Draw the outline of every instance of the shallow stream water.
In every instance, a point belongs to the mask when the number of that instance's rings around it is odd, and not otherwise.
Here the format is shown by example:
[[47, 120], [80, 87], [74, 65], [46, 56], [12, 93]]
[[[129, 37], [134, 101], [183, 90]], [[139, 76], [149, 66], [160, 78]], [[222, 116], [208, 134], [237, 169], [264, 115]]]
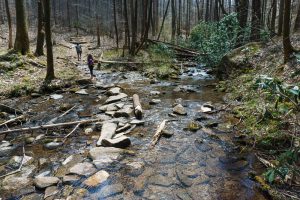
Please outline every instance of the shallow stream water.
[[[204, 102], [210, 102], [217, 108], [223, 107], [222, 93], [217, 93], [214, 89], [215, 80], [210, 75], [206, 74], [205, 70], [199, 67], [186, 70], [177, 81], [159, 81], [153, 84], [146, 78], [137, 72], [123, 72], [95, 71], [97, 81], [104, 85], [113, 83], [121, 87], [125, 93], [130, 96], [135, 93], [140, 96], [144, 113], [145, 124], [136, 128], [129, 134], [132, 144], [128, 149], [131, 153], [125, 156], [119, 161], [105, 168], [110, 175], [108, 181], [96, 188], [89, 188], [85, 199], [181, 199], [185, 200], [194, 199], [222, 199], [226, 200], [239, 199], [259, 200], [265, 198], [257, 189], [255, 183], [246, 177], [255, 167], [254, 159], [252, 155], [245, 154], [241, 155], [231, 140], [232, 136], [231, 129], [233, 121], [225, 118], [218, 112], [214, 114], [205, 114], [198, 112]], [[97, 109], [104, 100], [105, 96], [102, 91], [92, 87], [86, 87], [88, 95], [80, 95], [62, 92], [63, 98], [58, 100], [50, 99], [46, 97], [10, 100], [10, 103], [20, 107], [24, 110], [30, 110], [32, 114], [31, 121], [24, 125], [29, 126], [43, 124], [58, 115], [56, 109], [65, 102], [77, 106], [76, 111], [68, 115], [62, 120], [69, 121], [76, 119], [87, 117], [97, 113]], [[26, 145], [26, 152], [35, 159], [35, 174], [46, 172], [59, 177], [64, 175], [67, 168], [60, 165], [69, 155], [76, 155], [79, 162], [88, 160], [87, 156], [88, 150], [95, 146], [96, 139], [100, 132], [95, 132], [91, 135], [87, 136], [81, 133], [71, 137], [63, 147], [52, 151], [45, 150], [41, 143]], [[154, 148], [150, 148], [149, 145], [158, 125], [165, 119], [177, 120], [167, 123], [166, 130], [175, 134], [169, 138], [162, 137]], [[187, 116], [170, 117], [174, 102], [180, 98], [187, 112]], [[209, 131], [199, 130], [195, 132], [187, 130], [188, 124], [195, 120], [204, 125], [210, 124]], [[69, 129], [59, 129], [49, 134], [54, 138], [68, 133]], [[103, 188], [110, 188], [111, 195], [103, 198]], [[5, 194], [5, 198], [17, 199], [23, 197], [13, 194]], [[83, 188], [82, 179], [71, 186], [74, 188]], [[150, 99], [160, 99], [161, 103], [154, 105], [149, 105]], [[87, 66], [78, 66], [82, 71], [88, 74]], [[151, 95], [150, 91], [160, 91], [159, 95]], [[40, 159], [46, 159], [46, 164], [40, 165]], [[31, 191], [40, 195], [44, 191]], [[60, 184], [59, 188], [63, 191], [65, 185]], [[20, 147], [16, 154], [21, 155]], [[178, 86], [185, 89], [177, 91]], [[102, 100], [99, 96], [103, 96]]]

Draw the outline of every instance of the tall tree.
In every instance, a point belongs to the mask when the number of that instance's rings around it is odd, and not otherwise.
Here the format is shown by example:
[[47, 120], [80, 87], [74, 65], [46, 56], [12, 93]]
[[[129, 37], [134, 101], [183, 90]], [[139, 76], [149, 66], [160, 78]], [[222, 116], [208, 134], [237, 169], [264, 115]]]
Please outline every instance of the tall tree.
[[54, 68], [53, 49], [52, 39], [51, 26], [51, 10], [50, 1], [52, 0], [44, 0], [44, 6], [45, 24], [45, 34], [46, 38], [47, 54], [47, 71], [45, 79], [46, 81], [50, 81], [55, 78], [54, 72]]
[[171, 26], [172, 31], [171, 36], [171, 40], [174, 44], [175, 40], [176, 30], [176, 9], [175, 0], [171, 0], [171, 4], [172, 16], [172, 24], [171, 22], [172, 28]]
[[284, 57], [284, 62], [287, 63], [291, 56], [294, 51], [294, 50], [291, 44], [290, 37], [290, 16], [291, 10], [290, 12], [291, 6], [291, 0], [284, 0], [284, 12], [283, 29], [283, 39]]
[[278, 25], [278, 35], [281, 36], [282, 34], [283, 24], [284, 8], [284, 1], [286, 0], [280, 0], [279, 10]]
[[236, 2], [237, 16], [240, 28], [238, 42], [237, 46], [239, 46], [243, 44], [244, 37], [246, 29], [247, 24], [248, 16], [249, 0], [237, 0]]
[[25, 5], [25, 1], [23, 0], [15, 0], [16, 14], [16, 36], [15, 40], [14, 49], [24, 55], [28, 53], [30, 50], [29, 39], [28, 34], [27, 19]]
[[118, 31], [117, 20], [116, 5], [116, 0], [113, 0], [113, 6], [114, 20], [115, 33], [116, 37], [117, 51], [119, 48], [119, 36]]
[[275, 35], [275, 26], [276, 22], [277, 8], [277, 0], [273, 0], [272, 3], [272, 13], [271, 20], [271, 24], [270, 28], [273, 35]]
[[8, 45], [9, 50], [10, 49], [13, 48], [12, 37], [12, 26], [11, 17], [9, 5], [8, 0], [5, 0], [5, 4], [7, 17], [9, 32]]
[[261, 22], [261, 0], [252, 0], [252, 11], [251, 28], [251, 40], [254, 41], [258, 41], [260, 40]]
[[300, 30], [300, 3], [299, 1], [298, 7], [297, 14], [295, 22], [294, 29], [295, 32]]
[[38, 56], [44, 55], [44, 53], [43, 49], [45, 36], [44, 29], [44, 17], [43, 4], [42, 0], [38, 0], [38, 23], [37, 42], [35, 55]]

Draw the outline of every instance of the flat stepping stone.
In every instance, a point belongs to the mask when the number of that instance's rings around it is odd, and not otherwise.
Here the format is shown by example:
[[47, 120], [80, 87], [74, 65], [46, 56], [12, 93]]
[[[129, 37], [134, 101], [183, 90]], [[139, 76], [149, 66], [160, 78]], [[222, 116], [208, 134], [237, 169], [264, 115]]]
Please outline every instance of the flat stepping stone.
[[74, 166], [68, 170], [72, 174], [74, 174], [82, 176], [89, 176], [96, 172], [96, 169], [93, 164], [86, 162], [82, 163], [79, 163]]
[[126, 147], [130, 146], [131, 142], [130, 138], [125, 136], [120, 136], [120, 137], [113, 139], [103, 139], [102, 141], [102, 145], [108, 147], [127, 148]]
[[89, 187], [94, 187], [98, 186], [107, 180], [109, 177], [110, 176], [109, 173], [103, 170], [102, 170], [98, 172], [83, 182], [83, 184]]
[[34, 180], [34, 185], [39, 188], [41, 189], [46, 188], [50, 186], [56, 185], [59, 181], [59, 178], [55, 177], [36, 177]]
[[128, 95], [124, 93], [120, 93], [120, 94], [114, 96], [110, 96], [106, 101], [105, 104], [108, 104], [120, 101], [121, 100], [128, 97]]

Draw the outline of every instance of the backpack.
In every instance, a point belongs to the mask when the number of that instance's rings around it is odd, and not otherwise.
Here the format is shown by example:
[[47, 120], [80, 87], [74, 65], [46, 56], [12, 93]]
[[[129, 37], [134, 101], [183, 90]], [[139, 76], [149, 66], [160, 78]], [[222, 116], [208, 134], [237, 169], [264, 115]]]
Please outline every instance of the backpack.
[[91, 66], [95, 63], [94, 62], [92, 58], [91, 57], [88, 61], [88, 65]]

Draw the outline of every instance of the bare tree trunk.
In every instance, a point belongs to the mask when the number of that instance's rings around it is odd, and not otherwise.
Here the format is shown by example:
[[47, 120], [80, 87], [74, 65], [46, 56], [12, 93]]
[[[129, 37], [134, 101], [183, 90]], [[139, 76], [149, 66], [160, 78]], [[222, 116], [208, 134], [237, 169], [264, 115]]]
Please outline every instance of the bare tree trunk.
[[252, 22], [251, 33], [251, 40], [254, 41], [259, 41], [260, 39], [261, 21], [261, 0], [253, 0], [252, 3], [252, 17], [251, 24]]
[[115, 33], [116, 37], [117, 51], [119, 48], [119, 37], [118, 30], [117, 21], [116, 6], [116, 0], [113, 0], [113, 7], [114, 17], [114, 21]]
[[164, 26], [165, 20], [167, 15], [170, 2], [170, 0], [168, 0], [168, 1], [165, 12], [163, 18], [160, 30], [157, 40], [159, 40]]
[[125, 38], [127, 38], [127, 43], [125, 43], [125, 46], [129, 46], [130, 44], [130, 33], [129, 26], [128, 13], [127, 4], [127, 0], [124, 0], [124, 11], [125, 27]]
[[46, 38], [47, 54], [47, 71], [45, 79], [46, 81], [50, 81], [55, 78], [54, 72], [54, 68], [53, 51], [52, 37], [51, 28], [51, 10], [50, 1], [52, 0], [44, 0], [44, 5], [45, 23], [45, 34]]
[[9, 30], [8, 46], [9, 49], [12, 49], [13, 48], [12, 37], [12, 26], [11, 17], [10, 10], [8, 2], [8, 0], [5, 0], [5, 3], [7, 18]]
[[282, 35], [283, 21], [284, 5], [284, 1], [286, 0], [280, 0], [279, 14], [278, 29], [278, 35], [280, 36]]
[[178, 40], [181, 35], [181, 29], [182, 15], [182, 0], [178, 0], [178, 18], [177, 22], [178, 20], [177, 25], [177, 38]]
[[132, 35], [132, 40], [131, 44], [130, 53], [132, 55], [134, 55], [136, 51], [137, 35], [137, 23], [138, 7], [138, 0], [135, 0], [135, 3], [134, 0], [130, 0], [131, 19], [131, 23], [132, 31], [131, 29]]
[[176, 42], [175, 41], [176, 29], [176, 9], [175, 0], [171, 0], [172, 16], [172, 29], [171, 27], [172, 31], [171, 38], [172, 43]]
[[290, 35], [290, 14], [291, 4], [291, 0], [284, 0], [284, 12], [283, 29], [283, 39], [284, 57], [284, 63], [288, 62], [291, 56], [294, 51], [292, 45], [291, 46]]
[[71, 31], [71, 22], [70, 7], [70, 0], [67, 0], [67, 17], [68, 21], [69, 31]]
[[271, 28], [272, 35], [275, 35], [275, 26], [276, 22], [277, 8], [277, 0], [273, 0], [272, 5], [272, 12], [271, 21], [271, 25], [270, 30]]
[[17, 52], [19, 52], [23, 55], [27, 54], [30, 50], [29, 39], [28, 34], [27, 19], [24, 0], [15, 0], [16, 12], [16, 37], [15, 41], [14, 48]]
[[294, 30], [295, 32], [299, 31], [300, 27], [300, 1], [299, 3], [297, 13], [296, 20], [295, 21]]
[[44, 55], [44, 51], [43, 51], [45, 35], [43, 28], [44, 27], [43, 22], [44, 19], [43, 4], [42, 0], [38, 0], [38, 26], [37, 39], [37, 43], [35, 55], [38, 56]]

